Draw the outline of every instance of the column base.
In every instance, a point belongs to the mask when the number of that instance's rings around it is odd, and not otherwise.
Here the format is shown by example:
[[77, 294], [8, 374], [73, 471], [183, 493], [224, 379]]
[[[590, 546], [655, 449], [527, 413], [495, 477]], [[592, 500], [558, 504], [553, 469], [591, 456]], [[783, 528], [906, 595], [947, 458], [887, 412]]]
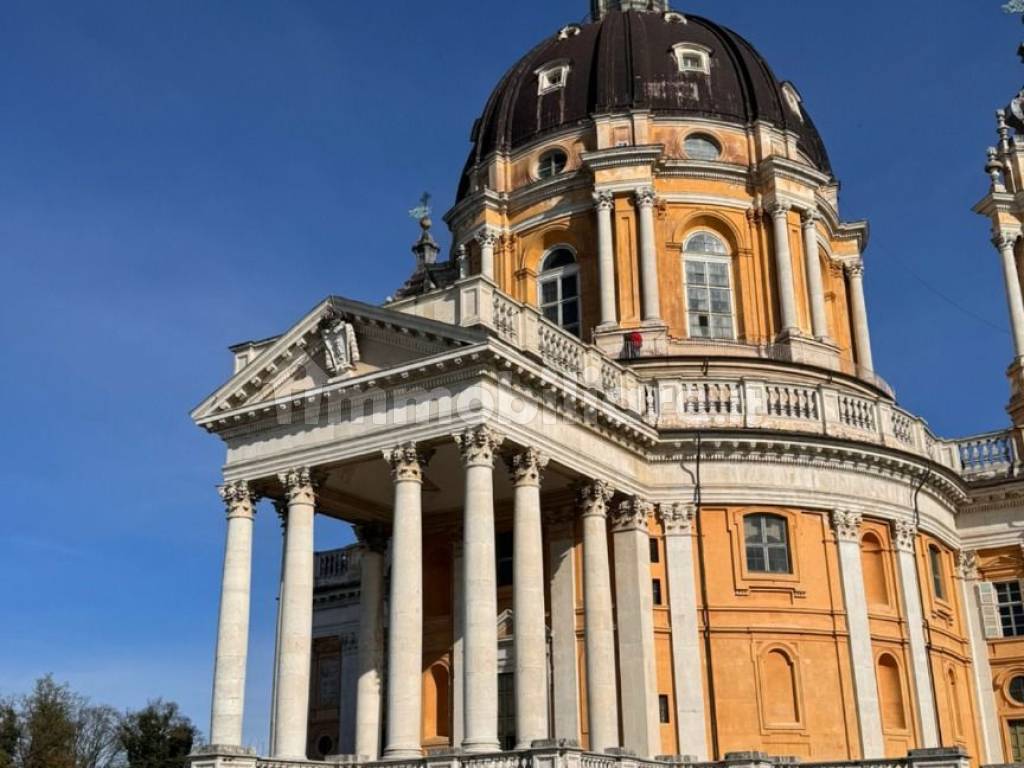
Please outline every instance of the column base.
[[480, 741], [478, 742], [465, 740], [462, 745], [462, 752], [468, 754], [496, 753], [502, 751], [499, 742], [495, 741]]
[[421, 747], [404, 747], [400, 746], [384, 750], [382, 760], [386, 761], [393, 760], [400, 760], [417, 759], [422, 758], [424, 754]]

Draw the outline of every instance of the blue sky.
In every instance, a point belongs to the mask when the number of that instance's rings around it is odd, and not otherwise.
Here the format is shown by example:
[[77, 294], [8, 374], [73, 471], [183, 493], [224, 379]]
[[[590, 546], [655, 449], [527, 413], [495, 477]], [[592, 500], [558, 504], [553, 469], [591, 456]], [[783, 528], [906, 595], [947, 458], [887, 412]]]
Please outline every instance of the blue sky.
[[[416, 227], [406, 214], [426, 188], [442, 211], [451, 201], [473, 121], [503, 70], [544, 35], [586, 15], [586, 0], [392, 2], [225, 0], [210, 3], [5, 1], [0, 12], [0, 240], [4, 371], [0, 392], [6, 408], [0, 482], [6, 493], [0, 556], [5, 622], [0, 638], [0, 694], [22, 691], [48, 671], [99, 701], [135, 708], [156, 695], [176, 700], [206, 730], [224, 523], [215, 488], [223, 455], [217, 440], [192, 427], [186, 413], [230, 373], [229, 343], [279, 333], [329, 292], [379, 302], [408, 275]], [[866, 279], [878, 370], [896, 387], [901, 402], [948, 436], [1004, 426], [1010, 344], [998, 261], [984, 220], [969, 211], [985, 191], [984, 150], [995, 141], [993, 110], [1008, 101], [1024, 80], [1014, 52], [1024, 30], [992, 0], [864, 0], [857, 2], [695, 0], [676, 9], [712, 17], [752, 39], [781, 77], [795, 81], [827, 142], [842, 187], [842, 214], [873, 224]], [[264, 508], [257, 523], [247, 739], [265, 745], [279, 533], [272, 513]], [[318, 548], [346, 541], [343, 525], [320, 527]]]

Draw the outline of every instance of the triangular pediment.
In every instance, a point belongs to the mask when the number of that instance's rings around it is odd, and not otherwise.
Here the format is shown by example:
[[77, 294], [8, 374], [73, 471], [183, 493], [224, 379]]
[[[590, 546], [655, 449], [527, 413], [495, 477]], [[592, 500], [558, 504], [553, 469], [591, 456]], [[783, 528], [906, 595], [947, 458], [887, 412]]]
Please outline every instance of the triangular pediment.
[[192, 418], [199, 422], [251, 406], [313, 391], [336, 382], [362, 377], [485, 341], [486, 333], [337, 297], [330, 297], [322, 302], [284, 334], [265, 341], [235, 345], [236, 372], [229, 380], [193, 410]]

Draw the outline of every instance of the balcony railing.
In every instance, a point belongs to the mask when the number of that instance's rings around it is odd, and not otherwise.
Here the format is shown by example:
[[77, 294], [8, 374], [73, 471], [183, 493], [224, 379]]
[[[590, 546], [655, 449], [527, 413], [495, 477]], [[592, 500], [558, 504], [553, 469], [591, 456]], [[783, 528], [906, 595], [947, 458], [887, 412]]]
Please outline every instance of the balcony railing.
[[330, 587], [353, 582], [359, 580], [360, 566], [360, 552], [358, 548], [351, 546], [345, 548], [315, 553], [314, 562], [314, 582], [316, 588]]
[[1006, 474], [1012, 471], [1017, 463], [1016, 451], [1012, 437], [1006, 432], [996, 432], [964, 439], [957, 441], [956, 445], [964, 476], [978, 479]]

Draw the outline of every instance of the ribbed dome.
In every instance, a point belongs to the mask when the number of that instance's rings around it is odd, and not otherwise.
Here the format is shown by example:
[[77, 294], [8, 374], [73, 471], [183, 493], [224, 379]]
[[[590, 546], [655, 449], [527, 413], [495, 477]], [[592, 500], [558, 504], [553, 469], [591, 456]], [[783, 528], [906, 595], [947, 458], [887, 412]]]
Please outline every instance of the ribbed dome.
[[[827, 153], [812, 120], [797, 99], [787, 98], [783, 86], [757, 51], [739, 35], [706, 19], [682, 14], [644, 11], [608, 11], [600, 21], [569, 27], [539, 44], [508, 71], [494, 91], [472, 133], [473, 147], [466, 168], [467, 172], [494, 150], [511, 151], [545, 134], [583, 122], [593, 115], [647, 108], [657, 115], [710, 118], [745, 125], [760, 119], [798, 134], [800, 149], [817, 168], [832, 175]], [[672, 50], [685, 42], [709, 51], [711, 74], [681, 72]], [[556, 63], [568, 63], [569, 73], [564, 87], [540, 95], [538, 91], [538, 71]], [[458, 193], [461, 199], [469, 188], [465, 173]]]

